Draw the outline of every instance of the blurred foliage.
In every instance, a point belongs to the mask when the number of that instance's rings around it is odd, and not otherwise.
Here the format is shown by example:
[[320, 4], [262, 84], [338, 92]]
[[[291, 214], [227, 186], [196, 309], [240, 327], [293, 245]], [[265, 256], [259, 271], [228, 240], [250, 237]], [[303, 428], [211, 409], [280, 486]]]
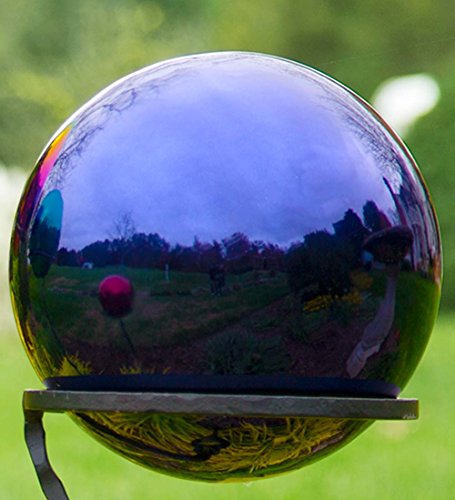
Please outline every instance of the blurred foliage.
[[443, 284], [442, 307], [455, 309], [455, 221], [453, 217], [455, 188], [455, 57], [451, 67], [443, 77], [439, 79], [441, 90], [441, 99], [437, 107], [428, 115], [418, 122], [408, 138], [407, 142], [418, 162], [421, 166], [428, 186], [433, 198], [438, 215], [443, 245], [444, 277]]
[[366, 0], [158, 0], [42, 0], [38, 2], [23, 0], [0, 0], [0, 163], [29, 169], [53, 132], [76, 109], [99, 90], [118, 78], [148, 64], [167, 58], [190, 53], [220, 50], [243, 50], [272, 53], [317, 67], [369, 98], [377, 86], [387, 78], [417, 72], [432, 73], [444, 84], [440, 107], [418, 126], [408, 141], [420, 162], [439, 210], [446, 249], [446, 304], [455, 307], [455, 293], [447, 293], [455, 284], [455, 252], [455, 223], [450, 220], [450, 190], [454, 183], [451, 172], [455, 146], [449, 135], [455, 127], [451, 118], [454, 107], [455, 59], [455, 11], [452, 0], [411, 0], [407, 2]]

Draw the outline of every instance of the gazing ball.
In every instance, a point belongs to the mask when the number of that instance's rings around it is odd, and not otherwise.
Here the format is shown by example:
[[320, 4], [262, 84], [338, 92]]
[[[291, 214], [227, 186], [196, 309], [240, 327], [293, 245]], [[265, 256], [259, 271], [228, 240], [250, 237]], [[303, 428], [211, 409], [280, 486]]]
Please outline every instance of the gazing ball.
[[120, 318], [131, 312], [134, 293], [130, 280], [122, 276], [116, 275], [110, 275], [103, 279], [100, 284], [98, 290], [98, 297], [103, 310], [112, 317]]
[[[396, 397], [411, 377], [425, 349], [437, 313], [441, 281], [440, 241], [434, 209], [414, 159], [395, 133], [368, 104], [350, 90], [316, 70], [291, 61], [260, 54], [227, 52], [190, 56], [159, 63], [125, 77], [98, 94], [64, 123], [45, 149], [29, 179], [18, 208], [11, 245], [10, 278], [13, 306], [23, 344], [40, 379], [50, 389], [375, 397]], [[71, 415], [79, 424], [113, 450], [142, 465], [181, 477], [211, 481], [248, 480], [292, 470], [335, 451], [368, 426], [358, 419], [260, 417], [82, 412]]]

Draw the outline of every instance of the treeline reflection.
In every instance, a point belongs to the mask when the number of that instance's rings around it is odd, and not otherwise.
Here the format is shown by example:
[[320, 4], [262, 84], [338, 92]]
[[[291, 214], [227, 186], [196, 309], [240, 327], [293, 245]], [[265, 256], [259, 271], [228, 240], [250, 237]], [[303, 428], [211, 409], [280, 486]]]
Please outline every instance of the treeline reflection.
[[[384, 213], [380, 211], [372, 200], [364, 204], [362, 218], [352, 208], [346, 211], [343, 218], [333, 224], [333, 232], [322, 230], [307, 233], [301, 240], [284, 247], [271, 242], [252, 240], [245, 233], [237, 232], [217, 241], [203, 242], [195, 237], [192, 245], [170, 244], [161, 234], [136, 232], [91, 243], [78, 251], [62, 247], [57, 251], [55, 259], [57, 265], [96, 268], [121, 265], [136, 268], [161, 269], [168, 278], [171, 271], [208, 273], [213, 282], [222, 281], [225, 274], [239, 274], [255, 271], [267, 271], [272, 274], [287, 273], [289, 287], [295, 292], [312, 295], [316, 293], [338, 295], [345, 293], [351, 288], [350, 272], [358, 267], [371, 265], [376, 257], [365, 250], [364, 241], [372, 234], [390, 228], [392, 224]], [[411, 267], [412, 257], [406, 264]]]

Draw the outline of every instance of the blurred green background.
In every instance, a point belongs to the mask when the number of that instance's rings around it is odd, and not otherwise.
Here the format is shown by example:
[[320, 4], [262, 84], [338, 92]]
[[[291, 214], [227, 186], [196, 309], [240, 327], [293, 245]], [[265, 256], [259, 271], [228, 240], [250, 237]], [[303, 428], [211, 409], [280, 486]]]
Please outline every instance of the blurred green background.
[[440, 97], [434, 109], [408, 127], [404, 138], [420, 165], [438, 211], [444, 246], [444, 282], [442, 314], [428, 353], [405, 395], [421, 397], [424, 410], [420, 423], [379, 423], [345, 450], [316, 465], [285, 477], [247, 486], [208, 486], [174, 480], [135, 467], [94, 444], [65, 417], [48, 417], [53, 457], [74, 498], [177, 498], [341, 498], [452, 498], [455, 487], [454, 437], [449, 433], [455, 405], [447, 400], [452, 389], [453, 370], [449, 355], [455, 346], [451, 329], [455, 315], [455, 253], [454, 182], [455, 158], [455, 11], [452, 0], [410, 0], [403, 2], [392, 0], [167, 0], [0, 0], [0, 276], [2, 280], [0, 312], [4, 320], [0, 329], [3, 410], [0, 488], [0, 498], [39, 498], [39, 489], [21, 436], [20, 395], [25, 386], [39, 387], [16, 338], [9, 310], [6, 276], [7, 249], [13, 212], [25, 177], [53, 132], [77, 108], [106, 85], [132, 71], [157, 61], [190, 53], [221, 50], [244, 50], [271, 53], [309, 64], [333, 76], [371, 101], [379, 86], [391, 78], [424, 73], [431, 76], [440, 88]]

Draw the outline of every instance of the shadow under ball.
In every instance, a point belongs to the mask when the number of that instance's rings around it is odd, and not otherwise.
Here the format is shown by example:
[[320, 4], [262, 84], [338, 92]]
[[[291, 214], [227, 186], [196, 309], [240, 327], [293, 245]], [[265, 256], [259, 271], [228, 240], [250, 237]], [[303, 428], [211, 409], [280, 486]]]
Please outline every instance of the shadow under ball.
[[[23, 344], [39, 377], [49, 389], [339, 396], [397, 397], [413, 373], [425, 349], [438, 309], [441, 280], [440, 240], [434, 210], [415, 162], [399, 138], [367, 104], [347, 88], [315, 70], [287, 60], [259, 54], [227, 52], [184, 57], [153, 65], [122, 79], [102, 91], [65, 122], [43, 152], [27, 184], [17, 212], [11, 244], [10, 279], [13, 305]], [[85, 412], [71, 415], [78, 423], [106, 445], [135, 462], [180, 477], [210, 481], [249, 480], [295, 469], [337, 450], [368, 425], [358, 420], [326, 418], [218, 417], [212, 416]]]

